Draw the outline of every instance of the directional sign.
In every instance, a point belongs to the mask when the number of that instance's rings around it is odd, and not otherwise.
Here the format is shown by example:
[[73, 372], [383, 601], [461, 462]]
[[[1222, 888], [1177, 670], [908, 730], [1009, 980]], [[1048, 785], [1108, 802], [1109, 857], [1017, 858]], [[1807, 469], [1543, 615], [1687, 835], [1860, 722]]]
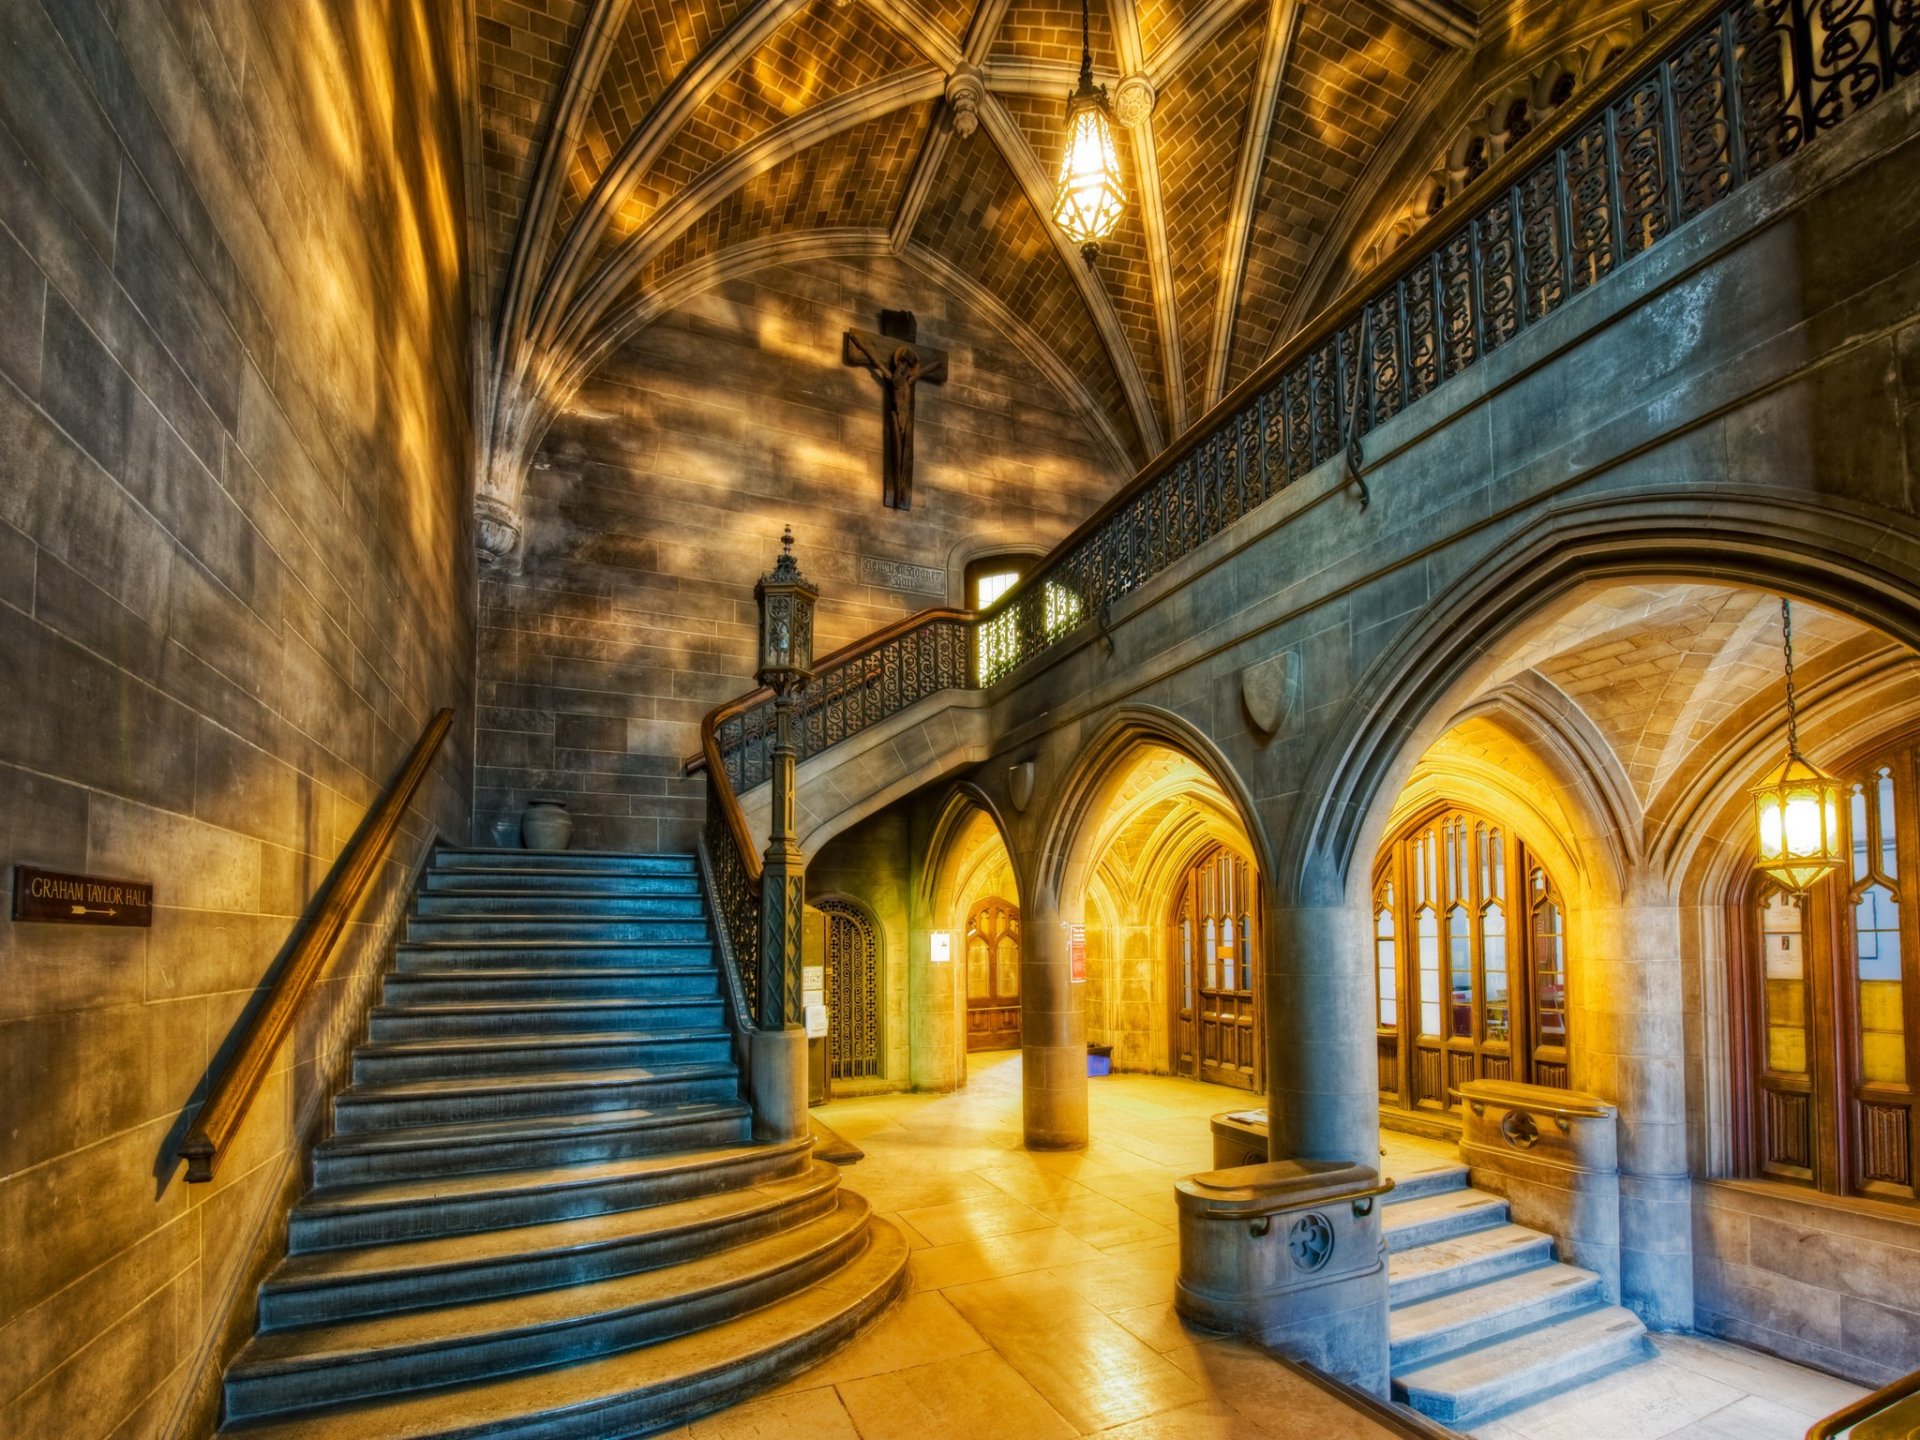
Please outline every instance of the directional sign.
[[152, 883], [50, 871], [26, 866], [15, 866], [12, 917], [15, 921], [49, 923], [149, 927], [152, 921]]

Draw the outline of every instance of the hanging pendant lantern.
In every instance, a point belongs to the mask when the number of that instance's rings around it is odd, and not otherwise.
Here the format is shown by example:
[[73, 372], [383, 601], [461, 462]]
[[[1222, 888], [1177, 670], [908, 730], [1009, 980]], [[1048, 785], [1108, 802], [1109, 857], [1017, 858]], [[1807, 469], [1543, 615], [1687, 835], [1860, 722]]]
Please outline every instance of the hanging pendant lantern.
[[1843, 863], [1845, 857], [1838, 825], [1839, 783], [1799, 754], [1797, 738], [1797, 716], [1793, 669], [1790, 602], [1782, 600], [1784, 666], [1788, 729], [1788, 755], [1754, 791], [1760, 870], [1790, 891], [1801, 892]]
[[1078, 88], [1067, 100], [1067, 140], [1057, 181], [1053, 219], [1067, 237], [1080, 245], [1083, 258], [1091, 265], [1097, 258], [1099, 243], [1112, 233], [1125, 207], [1126, 197], [1120, 174], [1117, 147], [1105, 87], [1094, 85], [1087, 0], [1083, 0], [1083, 54]]

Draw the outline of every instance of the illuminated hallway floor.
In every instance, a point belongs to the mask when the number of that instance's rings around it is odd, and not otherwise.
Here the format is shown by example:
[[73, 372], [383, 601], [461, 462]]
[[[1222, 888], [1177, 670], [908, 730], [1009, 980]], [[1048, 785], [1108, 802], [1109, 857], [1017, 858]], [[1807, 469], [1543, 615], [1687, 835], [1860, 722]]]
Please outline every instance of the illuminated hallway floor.
[[[1170, 1306], [1177, 1259], [1173, 1182], [1212, 1165], [1206, 1118], [1243, 1101], [1234, 1091], [1169, 1077], [1112, 1076], [1090, 1084], [1090, 1148], [1074, 1154], [1029, 1153], [1021, 1148], [1018, 1054], [974, 1055], [969, 1086], [951, 1095], [888, 1095], [840, 1100], [814, 1113], [867, 1154], [843, 1179], [909, 1238], [912, 1291], [866, 1336], [780, 1389], [675, 1433], [684, 1440], [897, 1440], [1035, 1440], [1097, 1434], [1128, 1440], [1367, 1440], [1388, 1433], [1251, 1348], [1185, 1329]], [[1800, 1440], [1811, 1403], [1821, 1415], [1860, 1392], [1830, 1379], [1711, 1341], [1660, 1338], [1661, 1357], [1481, 1429], [1486, 1440], [1649, 1440], [1666, 1437]], [[1386, 1166], [1390, 1174], [1450, 1160], [1451, 1147], [1388, 1134]]]

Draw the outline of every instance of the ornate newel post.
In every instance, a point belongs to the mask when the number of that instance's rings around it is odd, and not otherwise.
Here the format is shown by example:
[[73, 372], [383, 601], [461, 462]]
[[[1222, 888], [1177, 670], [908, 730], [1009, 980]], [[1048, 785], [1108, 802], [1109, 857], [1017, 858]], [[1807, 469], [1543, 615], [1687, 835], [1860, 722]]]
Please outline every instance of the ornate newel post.
[[793, 699], [811, 673], [816, 588], [802, 576], [792, 553], [793, 535], [787, 526], [776, 566], [755, 585], [760, 624], [758, 682], [774, 692], [776, 731], [771, 757], [772, 810], [763, 866], [760, 949], [760, 1011], [756, 1020], [751, 1086], [757, 1133], [768, 1139], [794, 1138], [807, 1132], [806, 1037], [803, 1023], [801, 935], [804, 900], [804, 859], [798, 843], [794, 794], [796, 755], [792, 733]]

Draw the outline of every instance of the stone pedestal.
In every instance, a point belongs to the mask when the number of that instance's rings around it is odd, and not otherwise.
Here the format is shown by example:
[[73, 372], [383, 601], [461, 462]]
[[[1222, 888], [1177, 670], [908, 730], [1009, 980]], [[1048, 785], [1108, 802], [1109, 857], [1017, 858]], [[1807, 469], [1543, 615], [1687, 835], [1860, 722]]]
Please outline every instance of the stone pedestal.
[[1175, 1307], [1184, 1318], [1209, 1329], [1256, 1337], [1265, 1345], [1381, 1396], [1387, 1393], [1389, 1370], [1387, 1339], [1387, 1273], [1378, 1199], [1393, 1186], [1370, 1167], [1333, 1161], [1290, 1160], [1216, 1170], [1177, 1183], [1180, 1255]]
[[1514, 1222], [1553, 1235], [1560, 1260], [1596, 1272], [1605, 1284], [1607, 1299], [1617, 1304], [1621, 1296], [1620, 1191], [1616, 1130], [1618, 1113], [1613, 1105], [1588, 1094], [1522, 1083], [1482, 1080], [1461, 1085], [1463, 1130], [1460, 1149], [1474, 1186], [1508, 1199]]
[[754, 1114], [755, 1139], [772, 1142], [797, 1138], [809, 1132], [807, 1109], [807, 1036], [803, 1027], [758, 1030], [751, 1036], [750, 1100]]
[[1220, 1113], [1212, 1117], [1210, 1126], [1213, 1139], [1213, 1162], [1216, 1169], [1225, 1169], [1262, 1164], [1267, 1160], [1269, 1145], [1266, 1113], [1263, 1109]]

